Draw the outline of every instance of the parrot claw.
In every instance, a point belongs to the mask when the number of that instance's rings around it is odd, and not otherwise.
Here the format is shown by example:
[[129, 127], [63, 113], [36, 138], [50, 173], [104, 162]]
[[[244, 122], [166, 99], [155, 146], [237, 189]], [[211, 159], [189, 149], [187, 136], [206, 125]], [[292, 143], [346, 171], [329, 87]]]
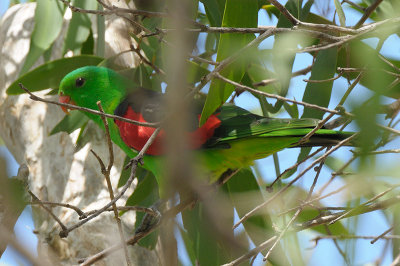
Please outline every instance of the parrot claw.
[[153, 230], [160, 222], [162, 217], [162, 215], [159, 209], [165, 202], [165, 200], [159, 200], [149, 208], [154, 212], [152, 214], [146, 213], [139, 227], [136, 229], [135, 234], [137, 234], [149, 232]]

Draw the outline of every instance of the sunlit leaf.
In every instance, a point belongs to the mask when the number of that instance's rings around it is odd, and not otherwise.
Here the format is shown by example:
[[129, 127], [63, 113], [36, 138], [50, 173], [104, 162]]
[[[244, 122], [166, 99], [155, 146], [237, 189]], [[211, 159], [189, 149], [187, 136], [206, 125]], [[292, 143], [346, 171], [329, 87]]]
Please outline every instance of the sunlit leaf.
[[[257, 27], [258, 9], [258, 5], [257, 0], [230, 0], [226, 2], [222, 24], [222, 27]], [[210, 115], [229, 98], [235, 87], [220, 80], [214, 79], [211, 83], [207, 98], [201, 117], [200, 124], [204, 124]], [[221, 35], [218, 47], [217, 60], [219, 62], [230, 56], [236, 51], [243, 47], [253, 39], [255, 35], [247, 34], [230, 33]], [[245, 72], [245, 62], [236, 62], [225, 68], [221, 73], [224, 76], [235, 81], [239, 82], [242, 78]]]
[[[73, 51], [75, 55], [79, 52], [83, 43], [87, 40], [91, 30], [91, 22], [88, 14], [76, 12], [72, 12], [72, 16], [65, 39], [63, 49], [63, 55], [68, 51]], [[88, 10], [92, 10], [97, 8], [97, 2], [94, 0], [74, 0], [71, 5]]]
[[73, 110], [60, 121], [52, 130], [49, 134], [49, 135], [53, 135], [60, 132], [65, 132], [70, 133], [83, 126], [89, 121], [89, 118], [82, 113], [76, 110]]
[[37, 0], [37, 3], [35, 13], [35, 25], [31, 37], [30, 47], [29, 52], [21, 69], [20, 75], [26, 73], [33, 65], [44, 52], [48, 49], [58, 36], [61, 30], [62, 26], [64, 10], [64, 6], [61, 1], [45, 0]]
[[11, 95], [15, 95], [25, 93], [19, 86], [18, 84], [21, 83], [31, 91], [38, 91], [50, 88], [57, 88], [60, 82], [65, 75], [74, 70], [80, 67], [91, 65], [97, 65], [104, 59], [99, 57], [88, 55], [81, 55], [74, 57], [68, 58], [64, 58], [48, 62], [40, 66], [25, 74], [12, 83], [7, 89], [7, 94]]
[[340, 24], [341, 26], [345, 27], [346, 25], [346, 18], [344, 12], [340, 3], [339, 0], [334, 0], [334, 2], [336, 9], [337, 14], [339, 18]]

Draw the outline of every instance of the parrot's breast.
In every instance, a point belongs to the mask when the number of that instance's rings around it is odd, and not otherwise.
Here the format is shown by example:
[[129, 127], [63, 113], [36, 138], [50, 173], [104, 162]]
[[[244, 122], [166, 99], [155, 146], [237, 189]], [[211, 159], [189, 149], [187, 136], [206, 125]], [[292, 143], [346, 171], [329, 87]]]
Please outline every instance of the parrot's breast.
[[[115, 120], [116, 125], [118, 126], [121, 138], [128, 146], [138, 151], [142, 149], [155, 130], [155, 128], [140, 126], [119, 120]], [[214, 135], [215, 129], [219, 127], [221, 122], [216, 115], [212, 115], [204, 125], [194, 131], [188, 133], [191, 149], [198, 149], [209, 139]], [[164, 130], [161, 130], [152, 144], [145, 153], [149, 155], [159, 155], [163, 154], [164, 145], [163, 144], [163, 139], [165, 138], [165, 134]], [[136, 113], [129, 105], [123, 117], [141, 122], [146, 122], [141, 113]]]

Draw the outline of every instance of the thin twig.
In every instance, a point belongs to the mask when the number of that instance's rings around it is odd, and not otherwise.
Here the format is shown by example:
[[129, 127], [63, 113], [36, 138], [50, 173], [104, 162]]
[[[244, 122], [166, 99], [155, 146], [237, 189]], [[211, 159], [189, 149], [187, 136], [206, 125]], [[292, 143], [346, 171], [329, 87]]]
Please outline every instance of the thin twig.
[[370, 243], [373, 244], [377, 241], [382, 238], [387, 234], [395, 228], [393, 226], [391, 227], [383, 232], [383, 233], [378, 236], [372, 240], [371, 241]]
[[[296, 212], [288, 223], [282, 231], [274, 241], [273, 245], [271, 247], [267, 252], [262, 261], [266, 261], [273, 250], [277, 245], [284, 235], [288, 231], [291, 224], [295, 221], [302, 211], [303, 210], [303, 206], [299, 206]], [[307, 201], [310, 199], [314, 190], [324, 162], [324, 160], [322, 160], [318, 166], [318, 170], [316, 174], [313, 182], [308, 193], [306, 200]]]
[[[312, 241], [318, 242], [319, 240], [332, 239], [344, 240], [347, 239], [366, 239], [366, 240], [370, 239], [374, 239], [377, 237], [375, 236], [370, 236], [352, 235], [322, 235], [309, 240]], [[383, 236], [382, 239], [390, 240], [393, 239], [400, 239], [400, 235], [389, 235], [387, 236]]]
[[[136, 206], [117, 206], [118, 211], [131, 211], [142, 212], [155, 216], [156, 214], [152, 208]], [[88, 216], [89, 216], [99, 211], [97, 210], [92, 210], [84, 213]], [[113, 208], [109, 208], [104, 211], [113, 211]]]
[[273, 241], [278, 237], [274, 236], [262, 243], [258, 246], [250, 250], [250, 251], [236, 259], [226, 264], [221, 265], [224, 266], [233, 266], [238, 265], [243, 262], [258, 254], [260, 252], [266, 249], [270, 244]]
[[[312, 203], [317, 202], [318, 202], [323, 199], [338, 193], [345, 189], [346, 187], [347, 186], [343, 186], [338, 189], [331, 192], [323, 196], [316, 197], [308, 201], [301, 203], [300, 207], [301, 206], [305, 206], [312, 205]], [[278, 217], [288, 213], [296, 210], [300, 206], [296, 206], [296, 207], [291, 208], [276, 215], [278, 216]], [[338, 210], [343, 210], [343, 207], [320, 207], [316, 209]], [[344, 206], [344, 210], [348, 210], [348, 208]]]
[[300, 105], [310, 108], [319, 110], [330, 113], [337, 114], [337, 115], [341, 114], [338, 110], [333, 110], [323, 107], [317, 105], [304, 102], [290, 99], [279, 95], [272, 94], [254, 89], [250, 87], [241, 84], [226, 78], [217, 72], [212, 74], [214, 75], [213, 76], [237, 87], [256, 94], [264, 96], [269, 98], [273, 98], [279, 100], [297, 104]]
[[[96, 156], [98, 160], [101, 167], [102, 172], [106, 180], [109, 193], [110, 197], [110, 200], [114, 200], [114, 194], [111, 182], [110, 175], [111, 170], [114, 163], [114, 159], [113, 146], [110, 135], [108, 121], [104, 115], [105, 113], [103, 109], [100, 101], [98, 101], [97, 104], [101, 113], [104, 114], [101, 116], [105, 129], [105, 133], [108, 147], [109, 151], [109, 162], [107, 168], [106, 168], [100, 157], [95, 154], [93, 150], [91, 150]], [[121, 244], [123, 247], [126, 262], [128, 266], [132, 265], [131, 264], [127, 248], [125, 244], [125, 239], [122, 227], [121, 220], [119, 217], [119, 215], [116, 203], [113, 203], [112, 206], [114, 213], [115, 219], [117, 224], [121, 242]]]
[[299, 24], [300, 21], [296, 18], [282, 5], [276, 0], [270, 0], [270, 3], [274, 5], [294, 26], [298, 24]]
[[[400, 203], [400, 196], [397, 196], [383, 201], [370, 204], [371, 205], [364, 206], [356, 212], [351, 212], [346, 214], [348, 215], [343, 216], [343, 212], [332, 214], [328, 214], [324, 216], [313, 219], [303, 223], [294, 225], [294, 231], [299, 231], [311, 228], [319, 225], [328, 224], [335, 220], [339, 217], [341, 217], [341, 219], [350, 217], [374, 211], [379, 210], [385, 209], [393, 205]], [[371, 237], [374, 238], [376, 237]]]
[[[275, 83], [279, 81], [280, 80], [276, 78], [272, 78], [272, 79], [263, 80], [259, 82], [253, 83], [253, 85], [254, 87], [265, 86]], [[311, 71], [312, 67], [312, 65], [309, 66], [305, 68], [292, 73], [291, 77], [295, 77], [297, 76], [304, 75]]]
[[283, 176], [290, 171], [298, 167], [298, 166], [317, 154], [321, 151], [325, 149], [325, 147], [321, 147], [315, 151], [307, 156], [307, 157], [296, 163], [292, 166], [288, 168], [278, 176], [276, 178], [271, 184], [267, 186], [267, 190], [271, 189], [276, 182]]
[[148, 60], [142, 53], [139, 46], [139, 44], [136, 48], [133, 43], [132, 45], [131, 43], [131, 49], [139, 56], [142, 61], [154, 69], [155, 72], [164, 76], [165, 76], [165, 72], [160, 68]]
[[304, 82], [311, 83], [321, 83], [334, 81], [338, 79], [342, 76], [342, 73], [340, 73], [335, 77], [334, 77], [327, 79], [321, 80], [317, 80], [303, 79]]
[[73, 210], [78, 214], [80, 219], [86, 218], [87, 216], [82, 210], [75, 206], [68, 204], [64, 203], [60, 203], [45, 201], [39, 201], [41, 202], [35, 201], [30, 202], [26, 203], [32, 205], [37, 205], [41, 203], [41, 204], [53, 206], [53, 207], [56, 206], [68, 208]]
[[343, 214], [338, 217], [330, 222], [329, 225], [333, 224], [334, 223], [353, 212], [358, 212], [359, 209], [382, 197], [383, 196], [397, 187], [399, 187], [400, 185], [395, 185], [397, 186], [392, 186], [392, 187], [382, 192], [370, 199], [364, 203], [352, 209], [345, 212], [343, 212]]
[[38, 197], [30, 190], [28, 190], [28, 193], [32, 196], [33, 200], [33, 201], [37, 201], [40, 206], [47, 211], [54, 220], [59, 224], [63, 231], [64, 230], [67, 228], [61, 221], [52, 211], [52, 210], [43, 204], [42, 203]]

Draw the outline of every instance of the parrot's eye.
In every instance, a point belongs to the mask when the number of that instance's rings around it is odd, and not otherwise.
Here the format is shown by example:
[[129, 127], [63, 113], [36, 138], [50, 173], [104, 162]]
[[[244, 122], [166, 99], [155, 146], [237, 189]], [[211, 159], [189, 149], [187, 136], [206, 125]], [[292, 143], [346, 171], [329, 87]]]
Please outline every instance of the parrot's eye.
[[82, 87], [84, 84], [85, 83], [85, 79], [81, 77], [80, 77], [76, 79], [76, 87]]

